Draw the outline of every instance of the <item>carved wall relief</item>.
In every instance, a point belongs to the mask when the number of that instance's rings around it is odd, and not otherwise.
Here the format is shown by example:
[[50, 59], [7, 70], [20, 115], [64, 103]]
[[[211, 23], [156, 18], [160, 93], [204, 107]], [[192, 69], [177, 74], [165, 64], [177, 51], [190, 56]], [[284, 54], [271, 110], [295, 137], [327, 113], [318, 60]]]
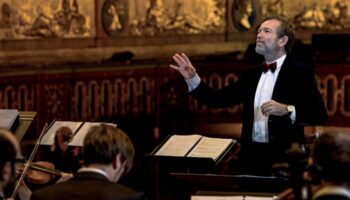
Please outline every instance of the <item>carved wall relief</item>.
[[288, 1], [278, 0], [260, 0], [261, 8], [261, 12], [263, 17], [269, 14], [276, 14], [284, 16], [292, 22], [294, 22], [296, 29], [310, 29], [333, 30], [345, 30], [350, 28], [350, 23], [349, 10], [350, 2], [345, 0], [321, 0], [317, 1], [307, 0], [309, 1], [301, 0]]
[[152, 0], [148, 0], [140, 4], [137, 0], [130, 0], [130, 16], [131, 20], [130, 24], [131, 28], [131, 35], [139, 36], [146, 35], [165, 35], [188, 34], [215, 33], [224, 33], [226, 25], [225, 14], [225, 0]]
[[94, 8], [94, 0], [52, 0], [48, 1], [26, 0], [19, 1], [17, 0], [0, 0], [1, 13], [0, 16], [0, 39], [26, 39], [52, 37], [68, 38], [85, 37], [90, 37], [95, 35], [95, 29], [94, 24], [95, 19]]

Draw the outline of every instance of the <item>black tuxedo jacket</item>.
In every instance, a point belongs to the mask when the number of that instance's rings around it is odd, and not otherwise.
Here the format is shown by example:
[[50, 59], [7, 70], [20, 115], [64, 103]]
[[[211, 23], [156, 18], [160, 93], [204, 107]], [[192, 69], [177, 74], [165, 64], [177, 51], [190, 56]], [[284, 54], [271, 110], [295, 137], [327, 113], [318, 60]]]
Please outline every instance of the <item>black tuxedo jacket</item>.
[[115, 183], [108, 181], [107, 178], [100, 174], [92, 172], [79, 172], [75, 177], [71, 179], [66, 182], [60, 183], [43, 188], [33, 192], [30, 200], [60, 200], [64, 199], [75, 200], [142, 200], [146, 199], [143, 193], [135, 191], [125, 186]]
[[[281, 68], [273, 90], [272, 99], [278, 102], [290, 105], [294, 105], [296, 110], [296, 120], [293, 124], [289, 116], [270, 116], [268, 120], [268, 125], [269, 143], [275, 147], [284, 150], [288, 149], [291, 143], [296, 142], [302, 143], [305, 142], [304, 130], [303, 127], [307, 125], [318, 125], [324, 123], [327, 119], [327, 112], [322, 98], [317, 88], [313, 70], [309, 67], [291, 60], [287, 56]], [[217, 108], [223, 108], [243, 103], [242, 120], [243, 125], [241, 134], [242, 152], [247, 142], [251, 142], [254, 117], [254, 100], [257, 87], [262, 71], [262, 65], [250, 70], [237, 81], [221, 89], [214, 89], [201, 82], [199, 86], [194, 90], [190, 94], [204, 104], [210, 107]]]

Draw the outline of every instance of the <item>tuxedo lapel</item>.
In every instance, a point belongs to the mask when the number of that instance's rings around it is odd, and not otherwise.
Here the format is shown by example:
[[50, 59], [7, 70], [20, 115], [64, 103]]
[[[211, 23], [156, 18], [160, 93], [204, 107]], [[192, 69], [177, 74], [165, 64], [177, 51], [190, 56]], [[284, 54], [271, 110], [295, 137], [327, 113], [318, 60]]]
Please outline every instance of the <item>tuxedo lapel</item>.
[[288, 83], [288, 80], [291, 79], [287, 76], [291, 76], [290, 72], [290, 68], [291, 66], [289, 61], [287, 57], [285, 61], [282, 65], [276, 81], [275, 84], [273, 92], [272, 97], [273, 100], [280, 101], [281, 95], [286, 89], [286, 88], [288, 85], [293, 83]]

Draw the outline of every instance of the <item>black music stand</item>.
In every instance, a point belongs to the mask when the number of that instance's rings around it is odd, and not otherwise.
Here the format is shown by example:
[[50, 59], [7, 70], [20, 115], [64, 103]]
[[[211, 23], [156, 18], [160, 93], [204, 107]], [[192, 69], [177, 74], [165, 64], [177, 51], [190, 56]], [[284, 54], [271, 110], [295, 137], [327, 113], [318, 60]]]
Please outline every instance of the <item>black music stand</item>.
[[160, 165], [163, 169], [167, 169], [167, 171], [172, 172], [185, 172], [190, 173], [188, 172], [205, 173], [212, 172], [219, 163], [228, 155], [228, 153], [232, 148], [235, 144], [236, 143], [232, 143], [218, 158], [219, 159], [213, 160], [212, 158], [204, 157], [198, 157], [174, 156], [170, 156], [156, 155], [156, 153], [165, 143], [171, 136], [168, 136], [167, 138], [163, 140], [161, 144], [160, 144], [149, 154], [145, 154], [146, 157], [151, 161]]
[[232, 192], [259, 193], [266, 193], [270, 194], [272, 193], [277, 194], [281, 192], [287, 188], [291, 186], [291, 180], [287, 178], [278, 177], [272, 176], [266, 176], [244, 175], [226, 175], [208, 174], [174, 173], [169, 174], [176, 179], [189, 183], [198, 190], [207, 191], [222, 191], [220, 192], [228, 191]]

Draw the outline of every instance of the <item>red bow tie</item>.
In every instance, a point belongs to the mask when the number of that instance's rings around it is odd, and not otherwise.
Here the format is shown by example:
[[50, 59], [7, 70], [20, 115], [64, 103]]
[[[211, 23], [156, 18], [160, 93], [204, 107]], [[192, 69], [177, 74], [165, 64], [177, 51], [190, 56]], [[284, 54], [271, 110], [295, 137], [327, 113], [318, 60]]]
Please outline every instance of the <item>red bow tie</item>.
[[271, 70], [272, 73], [274, 73], [277, 67], [277, 63], [275, 62], [274, 62], [270, 64], [266, 64], [264, 61], [263, 66], [263, 72], [265, 73], [269, 70]]

